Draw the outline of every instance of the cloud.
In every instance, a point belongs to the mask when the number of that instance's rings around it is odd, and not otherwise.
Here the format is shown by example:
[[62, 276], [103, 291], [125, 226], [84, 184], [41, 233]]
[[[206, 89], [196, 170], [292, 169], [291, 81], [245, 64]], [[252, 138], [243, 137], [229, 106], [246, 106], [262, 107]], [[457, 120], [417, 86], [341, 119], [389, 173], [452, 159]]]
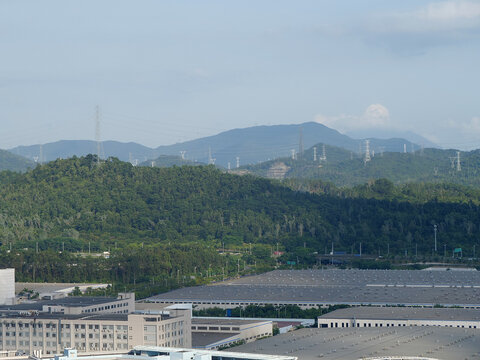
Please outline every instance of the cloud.
[[480, 17], [480, 3], [465, 1], [446, 1], [438, 3], [431, 3], [424, 8], [417, 11], [416, 14], [420, 19], [435, 22], [460, 22], [461, 25], [466, 20], [476, 19]]
[[447, 128], [448, 128], [460, 131], [463, 135], [473, 136], [478, 137], [480, 134], [480, 117], [472, 117], [470, 120], [466, 121], [457, 121], [449, 120], [447, 123]]
[[332, 116], [318, 115], [315, 117], [315, 121], [336, 129], [342, 132], [346, 132], [355, 130], [372, 129], [383, 129], [391, 127], [389, 110], [384, 105], [378, 104], [372, 104], [367, 107], [363, 115], [353, 115], [343, 114], [336, 116]]
[[439, 122], [437, 125], [439, 142], [446, 148], [456, 148], [465, 150], [480, 149], [480, 116], [475, 116], [467, 120], [451, 119]]
[[356, 29], [358, 33], [363, 34], [365, 42], [378, 46], [386, 47], [396, 52], [407, 54], [422, 54], [429, 48], [457, 43], [480, 37], [480, 1], [449, 0], [451, 1], [434, 2], [408, 12], [395, 12], [372, 15], [360, 25], [361, 29]]

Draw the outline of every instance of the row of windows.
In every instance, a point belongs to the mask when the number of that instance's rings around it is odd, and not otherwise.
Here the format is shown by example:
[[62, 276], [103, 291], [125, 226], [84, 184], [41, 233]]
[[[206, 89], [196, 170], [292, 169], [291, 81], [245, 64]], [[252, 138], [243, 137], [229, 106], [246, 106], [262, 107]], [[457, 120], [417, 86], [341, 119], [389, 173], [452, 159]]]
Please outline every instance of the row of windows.
[[[115, 304], [98, 307], [86, 309], [81, 311], [83, 313], [89, 313], [102, 311], [109, 310], [122, 307], [128, 307], [128, 302], [124, 302], [124, 303]], [[117, 313], [121, 313], [128, 312], [128, 310], [124, 310], [126, 311], [117, 311]]]
[[[218, 331], [219, 329], [219, 327], [217, 326], [192, 326], [192, 330], [196, 330], [203, 331], [207, 330], [214, 331]], [[240, 331], [240, 328], [238, 327], [220, 327], [221, 332], [222, 331]]]
[[[363, 323], [363, 327], [396, 327], [394, 326], [400, 327], [404, 327], [408, 325], [404, 323], [396, 323], [398, 324], [390, 323]], [[421, 325], [415, 324], [411, 324], [408, 326], [430, 326], [449, 327], [466, 328], [466, 325], [446, 325], [426, 324], [428, 325], [422, 324]], [[349, 322], [343, 323], [343, 322], [339, 324], [338, 322], [331, 322], [330, 325], [331, 328], [336, 328], [340, 327], [344, 328], [348, 328], [350, 324]], [[319, 324], [319, 327], [325, 328], [329, 325], [324, 323], [325, 324]], [[469, 325], [468, 328], [472, 328], [476, 329], [478, 327], [475, 325]], [[356, 323], [356, 327], [361, 327], [361, 323]], [[352, 325], [355, 327], [355, 324]]]

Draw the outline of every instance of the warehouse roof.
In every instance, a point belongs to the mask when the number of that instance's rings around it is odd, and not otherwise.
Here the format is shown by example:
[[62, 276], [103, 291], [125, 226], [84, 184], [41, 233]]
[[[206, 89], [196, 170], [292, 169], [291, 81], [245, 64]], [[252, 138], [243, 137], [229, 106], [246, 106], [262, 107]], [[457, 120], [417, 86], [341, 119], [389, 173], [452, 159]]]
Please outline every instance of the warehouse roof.
[[349, 304], [360, 305], [364, 304], [389, 305], [405, 304], [410, 305], [433, 305], [438, 304], [468, 306], [480, 306], [480, 271], [446, 271], [348, 270], [278, 270], [266, 274], [247, 277], [214, 285], [185, 288], [154, 296], [147, 300], [154, 301], [183, 302], [199, 302], [215, 304], [225, 302], [232, 306], [244, 305], [246, 303], [293, 304]]
[[405, 328], [377, 328], [313, 329], [303, 329], [260, 340], [233, 348], [234, 351], [294, 356], [304, 360], [339, 360], [354, 360], [377, 357], [400, 356], [402, 360], [409, 356], [420, 359], [428, 358], [443, 359], [469, 359], [476, 358], [480, 352], [480, 331], [472, 329], [432, 327]]
[[202, 324], [209, 325], [243, 325], [257, 323], [261, 323], [270, 322], [272, 321], [260, 320], [246, 319], [224, 318], [220, 318], [198, 317], [192, 317], [192, 325]]
[[223, 333], [201, 332], [192, 332], [192, 347], [196, 348], [197, 347], [203, 347], [215, 345], [226, 340], [239, 335], [239, 333]]
[[405, 307], [354, 307], [350, 308], [340, 309], [321, 316], [318, 318], [352, 319], [383, 320], [446, 320], [469, 321], [480, 321], [480, 310], [472, 309], [446, 308], [427, 308]]

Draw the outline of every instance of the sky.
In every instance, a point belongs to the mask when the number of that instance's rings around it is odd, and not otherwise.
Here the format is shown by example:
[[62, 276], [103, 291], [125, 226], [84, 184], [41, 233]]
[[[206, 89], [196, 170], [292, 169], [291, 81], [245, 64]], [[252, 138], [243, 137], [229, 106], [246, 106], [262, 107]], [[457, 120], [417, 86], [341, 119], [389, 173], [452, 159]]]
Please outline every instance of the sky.
[[317, 121], [344, 133], [385, 131], [393, 132], [412, 131], [446, 148], [480, 149], [480, 0], [401, 0], [230, 0], [135, 0], [0, 0], [0, 148], [51, 142], [63, 139], [95, 139], [95, 106], [100, 108], [100, 138], [104, 140], [133, 141], [152, 147], [171, 144], [218, 133], [229, 129], [261, 125], [287, 124]]

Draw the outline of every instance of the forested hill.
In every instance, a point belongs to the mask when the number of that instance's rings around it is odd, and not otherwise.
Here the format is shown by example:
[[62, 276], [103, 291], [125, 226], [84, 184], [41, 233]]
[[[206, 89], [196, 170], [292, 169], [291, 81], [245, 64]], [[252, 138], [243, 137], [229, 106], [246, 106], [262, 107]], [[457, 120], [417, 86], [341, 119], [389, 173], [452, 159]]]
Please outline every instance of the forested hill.
[[427, 149], [410, 153], [388, 152], [383, 153], [375, 152], [370, 161], [365, 162], [364, 157], [340, 148], [326, 145], [326, 160], [322, 160], [323, 150], [323, 144], [317, 144], [317, 161], [314, 161], [313, 148], [308, 149], [304, 154], [296, 159], [286, 158], [246, 167], [252, 174], [268, 177], [275, 173], [275, 168], [284, 163], [283, 168], [287, 170], [283, 176], [287, 178], [308, 179], [318, 179], [331, 182], [338, 186], [353, 186], [365, 183], [374, 179], [385, 178], [397, 184], [402, 184], [416, 182], [443, 183], [452, 183], [480, 187], [480, 150], [465, 152], [460, 152], [460, 172], [457, 167], [457, 150]]
[[282, 244], [287, 251], [305, 247], [309, 251], [322, 251], [334, 242], [337, 249], [348, 249], [362, 241], [364, 253], [386, 251], [387, 242], [391, 252], [402, 253], [418, 244], [418, 251], [430, 252], [433, 223], [438, 225], [439, 242], [447, 244], [448, 248], [457, 247], [469, 248], [476, 241], [479, 230], [480, 208], [472, 203], [445, 203], [430, 201], [420, 204], [405, 202], [326, 195], [318, 195], [293, 191], [270, 180], [224, 173], [210, 166], [159, 168], [139, 167], [114, 159], [98, 165], [93, 156], [57, 161], [42, 165], [27, 173], [19, 175], [0, 184], [1, 213], [0, 218], [0, 236], [4, 246], [10, 243], [25, 245], [40, 240], [44, 241], [57, 238], [73, 242], [91, 241], [96, 248], [101, 249], [129, 243], [184, 242], [222, 242], [240, 245], [246, 243]]
[[34, 162], [27, 159], [21, 156], [13, 154], [5, 150], [0, 150], [0, 171], [4, 170], [8, 170], [12, 171], [19, 172], [25, 171], [34, 167], [35, 166]]

